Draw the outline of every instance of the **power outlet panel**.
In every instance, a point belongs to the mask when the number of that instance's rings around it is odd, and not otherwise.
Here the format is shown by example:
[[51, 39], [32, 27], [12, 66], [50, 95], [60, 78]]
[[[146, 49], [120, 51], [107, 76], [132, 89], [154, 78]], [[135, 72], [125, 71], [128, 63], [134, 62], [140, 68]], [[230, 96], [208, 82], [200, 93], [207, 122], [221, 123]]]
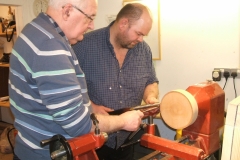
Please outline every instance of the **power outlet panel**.
[[228, 71], [230, 76], [228, 77], [231, 78], [232, 78], [231, 74], [232, 72], [236, 72], [237, 73], [237, 77], [235, 77], [240, 79], [240, 69], [238, 68], [214, 68], [214, 70], [220, 70], [221, 72], [221, 78], [226, 78], [224, 76], [224, 72], [227, 71]]
[[[240, 79], [240, 69], [237, 69], [235, 72], [237, 73], [237, 77], [235, 77]], [[232, 70], [232, 72], [233, 72], [233, 71]]]
[[221, 71], [219, 70], [213, 70], [212, 73], [212, 80], [215, 81], [220, 81], [221, 79]]

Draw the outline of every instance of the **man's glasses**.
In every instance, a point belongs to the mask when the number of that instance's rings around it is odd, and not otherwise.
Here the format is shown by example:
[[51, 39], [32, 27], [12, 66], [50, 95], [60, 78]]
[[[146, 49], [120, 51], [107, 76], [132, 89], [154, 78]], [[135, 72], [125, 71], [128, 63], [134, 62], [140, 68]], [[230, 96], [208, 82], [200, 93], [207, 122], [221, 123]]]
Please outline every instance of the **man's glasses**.
[[93, 18], [84, 12], [80, 9], [74, 5], [71, 6], [73, 7], [83, 14], [89, 19], [92, 21], [95, 20]]

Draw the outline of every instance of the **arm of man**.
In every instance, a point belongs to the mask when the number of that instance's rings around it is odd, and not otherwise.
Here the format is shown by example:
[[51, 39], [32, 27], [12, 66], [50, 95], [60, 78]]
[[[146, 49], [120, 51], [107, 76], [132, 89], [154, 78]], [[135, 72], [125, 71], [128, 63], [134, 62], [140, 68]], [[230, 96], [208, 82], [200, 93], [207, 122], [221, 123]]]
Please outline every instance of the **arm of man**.
[[146, 104], [151, 104], [159, 102], [158, 98], [159, 92], [158, 87], [158, 83], [154, 82], [156, 83], [149, 84], [148, 87], [147, 85], [144, 92], [143, 99]]
[[93, 113], [106, 115], [110, 115], [107, 113], [113, 111], [113, 109], [109, 108], [106, 107], [101, 105], [97, 105], [91, 101], [92, 109]]
[[[139, 128], [140, 124], [141, 124], [142, 118], [144, 115], [141, 111], [137, 110], [138, 111], [134, 110], [133, 111], [129, 111], [124, 113], [120, 115], [113, 116], [98, 114], [96, 116], [99, 122], [99, 127], [100, 131], [107, 132], [114, 132], [120, 130], [135, 131]], [[96, 126], [92, 125], [91, 132], [94, 132], [95, 127]]]

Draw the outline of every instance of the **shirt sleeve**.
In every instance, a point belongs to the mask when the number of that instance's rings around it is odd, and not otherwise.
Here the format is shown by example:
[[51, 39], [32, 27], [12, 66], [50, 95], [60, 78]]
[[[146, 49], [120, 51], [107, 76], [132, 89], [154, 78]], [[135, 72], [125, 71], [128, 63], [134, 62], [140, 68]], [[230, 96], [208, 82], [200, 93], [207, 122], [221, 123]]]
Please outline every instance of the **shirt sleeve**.
[[143, 46], [145, 46], [144, 48], [146, 55], [149, 55], [145, 57], [147, 57], [147, 61], [149, 62], [147, 62], [149, 70], [149, 75], [150, 75], [148, 80], [146, 84], [146, 86], [150, 84], [157, 83], [159, 83], [158, 79], [156, 75], [155, 67], [152, 59], [152, 53], [151, 49], [147, 43], [145, 42], [142, 43], [146, 45]]

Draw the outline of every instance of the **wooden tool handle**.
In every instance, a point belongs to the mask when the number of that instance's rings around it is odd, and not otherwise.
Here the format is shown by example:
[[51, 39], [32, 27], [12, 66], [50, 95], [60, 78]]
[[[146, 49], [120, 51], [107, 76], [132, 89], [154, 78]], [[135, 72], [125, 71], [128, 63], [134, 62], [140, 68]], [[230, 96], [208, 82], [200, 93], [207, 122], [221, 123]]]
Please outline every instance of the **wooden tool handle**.
[[111, 115], [119, 115], [125, 112], [133, 110], [139, 110], [143, 112], [144, 112], [145, 117], [152, 115], [155, 115], [159, 113], [159, 109], [160, 103], [155, 103], [153, 104], [147, 104], [133, 107], [129, 108], [125, 108], [117, 110], [116, 110], [108, 113]]

